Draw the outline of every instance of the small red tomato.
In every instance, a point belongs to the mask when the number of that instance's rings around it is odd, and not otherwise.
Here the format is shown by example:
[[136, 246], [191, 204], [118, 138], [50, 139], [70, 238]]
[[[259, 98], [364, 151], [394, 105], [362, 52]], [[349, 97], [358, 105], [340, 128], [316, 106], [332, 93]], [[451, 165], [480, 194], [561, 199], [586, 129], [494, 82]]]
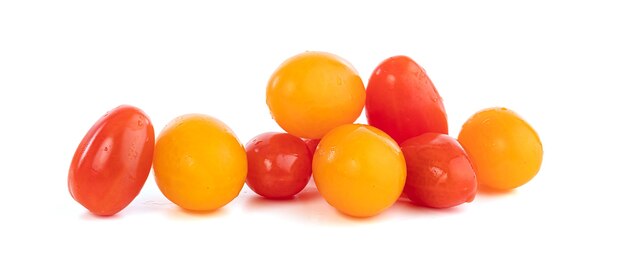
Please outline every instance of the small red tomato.
[[407, 162], [407, 177], [404, 189], [404, 193], [414, 202], [420, 205], [436, 208], [447, 208], [459, 205], [466, 202], [470, 202], [474, 199], [477, 189], [476, 175], [468, 156], [456, 139], [447, 135], [432, 133], [427, 133], [412, 138], [402, 143], [401, 148]]
[[298, 137], [285, 133], [274, 133], [270, 132], [259, 135], [251, 140], [246, 146], [247, 159], [248, 163], [248, 171], [246, 183], [253, 191], [262, 196], [269, 198], [277, 199], [288, 198], [297, 194], [305, 187], [310, 178], [312, 170], [312, 154], [308, 149], [306, 144]]
[[155, 141], [153, 125], [147, 115], [139, 109], [131, 106], [124, 105], [111, 110], [94, 124], [81, 141], [75, 153], [70, 166], [68, 178], [68, 184], [70, 193], [74, 199], [94, 214], [105, 216], [113, 215], [125, 208], [138, 194], [143, 186], [149, 174], [152, 162]]
[[375, 69], [369, 80], [366, 91], [366, 115], [369, 124], [383, 130], [400, 144], [407, 139], [428, 132], [448, 134], [447, 118], [442, 100], [433, 84], [423, 69], [416, 62], [405, 56], [395, 56], [385, 60]]
[[309, 150], [312, 156], [314, 154], [316, 149], [318, 145], [321, 140], [322, 139], [303, 139]]

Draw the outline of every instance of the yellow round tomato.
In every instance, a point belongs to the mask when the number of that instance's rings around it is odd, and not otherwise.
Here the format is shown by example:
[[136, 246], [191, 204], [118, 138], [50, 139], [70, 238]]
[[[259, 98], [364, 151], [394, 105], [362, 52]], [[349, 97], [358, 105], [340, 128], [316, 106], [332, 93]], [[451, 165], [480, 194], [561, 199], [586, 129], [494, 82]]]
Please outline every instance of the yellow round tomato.
[[480, 186], [496, 189], [505, 190], [516, 188], [531, 180], [538, 172], [542, 163], [543, 151], [542, 144], [536, 132], [530, 125], [514, 112], [505, 108], [491, 108], [479, 112], [472, 116], [463, 126], [458, 139], [468, 154], [476, 171], [478, 181]]
[[306, 52], [286, 60], [273, 74], [268, 83], [266, 93], [266, 101], [274, 119], [287, 132], [299, 137], [313, 139], [318, 139], [332, 129], [340, 125], [352, 123], [358, 118], [362, 111], [365, 103], [365, 89], [362, 81], [355, 69], [347, 62], [341, 58], [332, 54], [321, 52]]
[[402, 192], [406, 177], [406, 166], [404, 157], [398, 144], [389, 136], [379, 129], [367, 125], [350, 124], [337, 127], [323, 137], [315, 152], [313, 162], [313, 176], [318, 189], [327, 202], [341, 212], [345, 214], [357, 217], [367, 217], [376, 215], [392, 205], [398, 199]]
[[245, 150], [232, 131], [222, 122], [209, 116], [198, 114], [188, 114], [177, 118], [170, 122], [160, 134], [156, 141], [153, 166], [155, 178], [160, 190], [169, 200], [183, 208], [196, 211], [208, 211], [217, 209], [229, 203], [239, 194], [243, 186], [247, 172], [247, 162]]

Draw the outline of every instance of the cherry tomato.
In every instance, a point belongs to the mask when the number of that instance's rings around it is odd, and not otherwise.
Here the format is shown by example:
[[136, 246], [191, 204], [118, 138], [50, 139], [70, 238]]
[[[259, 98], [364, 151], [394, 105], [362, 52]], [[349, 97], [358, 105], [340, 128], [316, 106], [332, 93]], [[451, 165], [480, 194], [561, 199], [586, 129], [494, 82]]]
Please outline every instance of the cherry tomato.
[[270, 79], [267, 86], [266, 101], [271, 113], [276, 121], [284, 130], [293, 135], [304, 138], [319, 139], [326, 133], [337, 126], [354, 122], [361, 114], [365, 101], [365, 91], [363, 83], [356, 71], [350, 64], [341, 58], [332, 54], [320, 52], [306, 52], [289, 59], [279, 66]]
[[376, 215], [392, 205], [398, 198], [402, 192], [406, 177], [406, 167], [404, 158], [398, 145], [393, 139], [379, 129], [367, 125], [347, 124], [335, 128], [323, 137], [313, 157], [313, 176], [319, 191], [326, 201], [342, 213], [357, 217], [367, 217]]
[[459, 205], [466, 202], [470, 202], [474, 199], [477, 189], [476, 175], [470, 162], [469, 158], [457, 140], [444, 134], [426, 133], [407, 140], [401, 146], [407, 165], [407, 177], [404, 190], [408, 198], [417, 204], [435, 208], [447, 208]]
[[158, 136], [155, 149], [153, 168], [156, 182], [163, 194], [172, 202], [185, 209], [196, 211], [209, 211], [217, 209], [229, 203], [239, 194], [244, 184], [247, 172], [247, 163], [245, 150], [231, 129], [219, 120], [209, 116], [198, 114], [188, 114], [177, 118], [170, 122]]
[[308, 148], [312, 156], [314, 154], [317, 147], [320, 141], [320, 139], [304, 139], [304, 141]]
[[299, 138], [289, 134], [283, 133], [264, 133], [252, 139], [246, 146], [246, 150], [248, 162], [248, 173], [246, 182], [251, 189], [258, 194], [265, 197], [279, 199], [292, 197], [301, 191], [307, 184], [311, 175], [312, 156], [308, 149], [306, 144]]
[[94, 214], [105, 216], [113, 215], [125, 208], [138, 194], [143, 186], [149, 174], [153, 157], [154, 141], [154, 130], [149, 118], [144, 112], [135, 107], [124, 105], [111, 110], [97, 121], [86, 134], [80, 143], [74, 155], [69, 169], [68, 184], [70, 193], [74, 199]]
[[516, 113], [505, 108], [491, 108], [479, 112], [472, 116], [463, 126], [459, 136], [459, 141], [467, 152], [475, 168], [480, 187], [485, 187], [494, 189], [507, 190], [521, 186], [531, 180], [538, 172], [542, 163], [543, 151], [542, 143], [534, 129]]
[[365, 106], [368, 123], [386, 132], [399, 143], [409, 138], [428, 132], [448, 134], [447, 118], [442, 100], [432, 82], [420, 66], [408, 57], [404, 56], [395, 56], [383, 61], [374, 71], [369, 80], [367, 88], [367, 97]]

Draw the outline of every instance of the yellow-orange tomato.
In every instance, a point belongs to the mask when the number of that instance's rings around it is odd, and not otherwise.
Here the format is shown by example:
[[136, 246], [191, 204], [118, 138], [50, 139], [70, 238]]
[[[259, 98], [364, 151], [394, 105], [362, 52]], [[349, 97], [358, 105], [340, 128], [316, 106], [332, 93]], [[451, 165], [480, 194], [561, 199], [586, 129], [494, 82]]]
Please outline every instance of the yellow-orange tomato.
[[153, 166], [156, 181], [161, 191], [169, 200], [183, 208], [196, 211], [208, 211], [217, 209], [225, 205], [234, 199], [242, 189], [247, 173], [247, 162], [245, 150], [232, 131], [222, 122], [209, 116], [198, 114], [188, 114], [177, 118], [170, 122], [162, 131], [156, 141]]
[[367, 125], [350, 124], [337, 127], [323, 137], [315, 152], [313, 162], [313, 173], [315, 182], [319, 191], [328, 203], [344, 214], [359, 217], [367, 217], [376, 215], [392, 205], [398, 199], [402, 192], [406, 177], [406, 167], [405, 160], [398, 144], [389, 136], [379, 129]]
[[347, 62], [341, 58], [332, 54], [321, 52], [306, 52], [286, 60], [273, 74], [268, 83], [266, 93], [266, 101], [272, 115], [278, 124], [289, 133], [302, 138], [318, 139], [335, 127], [345, 124], [353, 123], [360, 115], [365, 103], [365, 89], [362, 81], [355, 69]]
[[541, 142], [537, 134], [532, 127], [513, 111], [503, 108], [491, 108], [479, 112], [472, 116], [463, 126], [459, 136], [459, 141], [468, 154], [476, 171], [479, 187], [486, 187], [494, 189], [507, 190], [521, 186], [533, 178], [538, 172], [542, 163], [543, 151]]

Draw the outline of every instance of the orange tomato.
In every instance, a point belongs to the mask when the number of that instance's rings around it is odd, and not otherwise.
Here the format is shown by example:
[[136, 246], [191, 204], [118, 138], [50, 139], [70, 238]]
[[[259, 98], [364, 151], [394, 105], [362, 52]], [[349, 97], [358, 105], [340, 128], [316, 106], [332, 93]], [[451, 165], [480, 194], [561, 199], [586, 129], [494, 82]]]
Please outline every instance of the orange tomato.
[[197, 114], [190, 114], [176, 118], [165, 127], [158, 137], [156, 142], [153, 165], [155, 178], [160, 190], [169, 200], [185, 209], [199, 211], [208, 211], [217, 209], [229, 203], [240, 193], [246, 178], [247, 170], [247, 162], [245, 150], [232, 131], [222, 122], [209, 116]]
[[289, 59], [279, 66], [268, 82], [266, 93], [266, 102], [274, 119], [286, 132], [299, 137], [313, 139], [318, 139], [335, 127], [345, 124], [353, 123], [360, 115], [365, 103], [365, 89], [362, 81], [354, 68], [347, 62], [341, 58], [332, 54], [321, 52], [306, 52]]
[[485, 187], [503, 190], [513, 189], [526, 183], [538, 173], [542, 162], [543, 152], [542, 144], [536, 132], [530, 125], [514, 112], [505, 108], [491, 108], [479, 112], [472, 116], [463, 126], [459, 136], [459, 141], [468, 154], [476, 171], [479, 187]]
[[327, 202], [341, 212], [345, 214], [357, 217], [367, 217], [376, 215], [392, 205], [401, 195], [407, 174], [405, 160], [398, 144], [389, 136], [380, 130], [369, 125], [347, 124], [334, 129], [324, 136], [316, 149], [313, 160], [313, 176], [318, 189]]

